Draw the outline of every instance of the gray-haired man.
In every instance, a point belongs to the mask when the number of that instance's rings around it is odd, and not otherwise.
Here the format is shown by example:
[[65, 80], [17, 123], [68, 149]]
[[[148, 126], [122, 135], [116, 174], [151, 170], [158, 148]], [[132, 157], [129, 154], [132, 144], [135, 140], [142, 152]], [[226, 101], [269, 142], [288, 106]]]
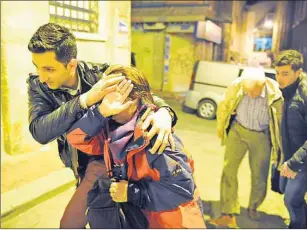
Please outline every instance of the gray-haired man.
[[224, 227], [237, 227], [235, 216], [240, 214], [240, 206], [238, 198], [238, 182], [237, 178], [238, 170], [240, 164], [247, 151], [249, 151], [249, 160], [251, 171], [252, 181], [252, 185], [248, 210], [249, 217], [253, 219], [259, 219], [259, 213], [256, 211], [263, 201], [266, 195], [267, 185], [267, 180], [270, 163], [271, 149], [276, 152], [280, 150], [279, 132], [283, 103], [283, 99], [280, 91], [277, 82], [266, 77], [262, 68], [249, 67], [244, 70], [241, 78], [236, 79], [228, 88], [223, 99], [218, 106], [217, 117], [218, 135], [222, 140], [222, 144], [226, 144], [223, 173], [221, 181], [221, 192], [220, 197], [222, 217], [208, 221], [212, 224]]

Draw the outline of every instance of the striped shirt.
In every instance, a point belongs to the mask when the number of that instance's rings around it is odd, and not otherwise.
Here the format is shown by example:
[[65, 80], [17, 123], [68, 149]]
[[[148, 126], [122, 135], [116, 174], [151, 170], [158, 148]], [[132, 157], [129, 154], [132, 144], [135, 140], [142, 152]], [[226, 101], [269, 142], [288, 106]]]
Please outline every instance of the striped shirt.
[[252, 98], [245, 94], [239, 104], [236, 110], [236, 115], [235, 120], [239, 123], [244, 127], [251, 130], [258, 131], [263, 131], [268, 128], [269, 122], [269, 115], [268, 100], [267, 96], [266, 87], [264, 87], [262, 92], [260, 96], [255, 98]]

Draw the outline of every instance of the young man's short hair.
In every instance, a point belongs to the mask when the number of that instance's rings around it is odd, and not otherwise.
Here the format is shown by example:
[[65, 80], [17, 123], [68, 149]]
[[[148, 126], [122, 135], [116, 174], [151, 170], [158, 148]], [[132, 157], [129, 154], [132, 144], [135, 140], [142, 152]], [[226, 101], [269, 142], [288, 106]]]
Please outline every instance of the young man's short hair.
[[49, 51], [54, 51], [56, 55], [57, 60], [65, 65], [69, 63], [72, 58], [77, 58], [77, 49], [75, 36], [66, 28], [60, 25], [53, 23], [48, 23], [41, 26], [34, 34], [30, 40], [28, 44], [28, 50], [33, 53], [43, 53]]
[[292, 70], [295, 72], [302, 68], [303, 64], [303, 55], [299, 52], [295, 50], [284, 50], [286, 51], [282, 51], [278, 56], [275, 62], [275, 66], [280, 66], [291, 65]]

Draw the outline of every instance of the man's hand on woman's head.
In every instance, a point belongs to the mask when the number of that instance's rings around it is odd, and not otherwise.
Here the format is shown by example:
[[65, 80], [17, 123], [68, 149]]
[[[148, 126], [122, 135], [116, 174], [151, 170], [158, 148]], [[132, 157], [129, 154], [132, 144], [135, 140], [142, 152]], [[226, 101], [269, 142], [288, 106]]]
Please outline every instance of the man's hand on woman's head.
[[101, 79], [86, 93], [81, 95], [81, 97], [85, 97], [84, 101], [87, 107], [90, 107], [95, 104], [102, 100], [106, 94], [116, 91], [117, 88], [119, 83], [123, 81], [126, 78], [120, 74], [112, 74], [107, 76], [106, 76]]
[[171, 128], [172, 130], [172, 119], [167, 109], [163, 108], [161, 108], [156, 112], [154, 113], [149, 115], [145, 120], [142, 126], [142, 129], [145, 130], [151, 125], [151, 129], [149, 131], [147, 135], [148, 139], [151, 140], [156, 133], [158, 136], [154, 145], [150, 151], [153, 154], [157, 152], [161, 154], [167, 146], [169, 142], [173, 151], [175, 148], [174, 140], [173, 138]]
[[[169, 112], [166, 108], [160, 108], [157, 112], [150, 115], [145, 119], [142, 129], [145, 130], [151, 125], [151, 129], [149, 131], [147, 136], [150, 141], [156, 133], [158, 136], [154, 145], [150, 151], [153, 153], [162, 153], [168, 144], [169, 142], [174, 151], [175, 146], [171, 131], [172, 127], [172, 118]], [[110, 92], [105, 95], [104, 96], [99, 108], [100, 113], [105, 117], [115, 115], [123, 111], [131, 106], [134, 103], [131, 101], [124, 103], [127, 98], [132, 90], [133, 89], [133, 85], [130, 80], [122, 79], [116, 87], [116, 90]]]
[[105, 95], [100, 105], [99, 106], [99, 110], [101, 114], [105, 117], [115, 115], [121, 112], [130, 107], [133, 103], [133, 101], [129, 101], [125, 103], [124, 103], [133, 88], [133, 85], [130, 80], [128, 81], [125, 79], [119, 83], [116, 87], [116, 91], [111, 92]]

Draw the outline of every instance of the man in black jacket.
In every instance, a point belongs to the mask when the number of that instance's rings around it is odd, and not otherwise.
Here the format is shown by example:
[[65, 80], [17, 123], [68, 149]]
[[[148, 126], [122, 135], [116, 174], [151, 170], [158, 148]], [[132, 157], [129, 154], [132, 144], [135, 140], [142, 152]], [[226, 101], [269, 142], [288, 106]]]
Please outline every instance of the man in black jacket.
[[285, 193], [284, 200], [290, 215], [290, 223], [289, 228], [307, 228], [307, 205], [304, 199], [304, 197], [307, 191], [307, 79], [306, 75], [302, 72], [303, 60], [302, 54], [294, 50], [287, 50], [282, 52], [281, 52], [276, 61], [275, 66], [277, 72], [276, 77], [283, 95], [285, 101], [282, 121], [281, 134], [281, 138], [283, 150], [283, 154], [279, 154], [277, 165], [280, 170], [281, 179], [280, 184], [281, 190]]
[[[77, 120], [81, 118], [89, 107], [100, 102], [106, 94], [118, 90], [122, 96], [122, 103], [121, 110], [125, 110], [129, 105], [123, 103], [134, 86], [121, 75], [115, 75], [105, 76], [103, 73], [109, 65], [106, 64], [93, 66], [88, 63], [77, 61], [77, 51], [76, 40], [73, 34], [66, 28], [54, 23], [48, 23], [40, 27], [33, 35], [28, 45], [28, 49], [32, 54], [32, 61], [36, 68], [38, 74], [31, 74], [27, 80], [28, 86], [29, 108], [29, 128], [32, 135], [35, 140], [42, 144], [46, 144], [56, 139], [58, 143], [59, 154], [66, 167], [70, 167], [73, 171], [77, 179], [78, 184], [83, 177], [90, 157], [84, 153], [73, 148], [66, 140], [66, 133]], [[145, 130], [151, 126], [148, 135], [149, 140], [156, 134], [158, 134], [156, 142], [151, 151], [153, 153], [157, 152], [162, 152], [169, 141], [173, 148], [174, 142], [170, 134], [172, 126], [176, 124], [177, 118], [175, 113], [161, 98], [154, 96], [155, 103], [160, 109], [155, 113], [147, 117], [142, 128]]]

